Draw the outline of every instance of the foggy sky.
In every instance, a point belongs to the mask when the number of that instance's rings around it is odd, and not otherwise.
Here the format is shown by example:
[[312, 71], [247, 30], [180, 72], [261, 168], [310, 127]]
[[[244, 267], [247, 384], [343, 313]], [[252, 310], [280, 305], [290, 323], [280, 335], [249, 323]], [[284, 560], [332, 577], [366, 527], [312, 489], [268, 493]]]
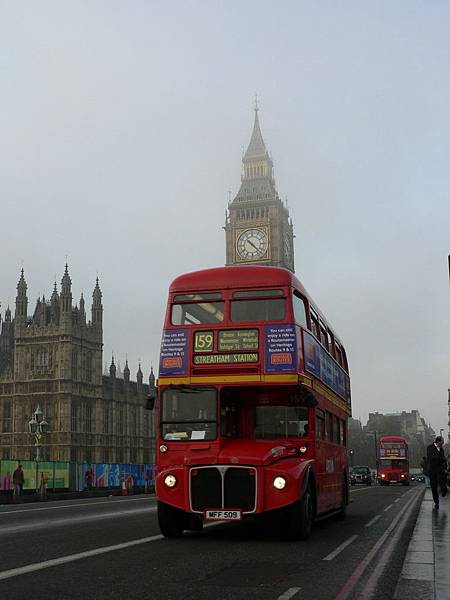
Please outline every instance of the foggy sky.
[[354, 416], [366, 420], [368, 413], [418, 409], [436, 430], [447, 427], [447, 389], [450, 385], [448, 254], [450, 250], [449, 155], [449, 3], [444, 1], [350, 2], [177, 1], [0, 2], [0, 303], [13, 307], [20, 270], [24, 268], [32, 314], [37, 296], [50, 296], [55, 275], [59, 286], [67, 256], [75, 301], [83, 290], [89, 310], [97, 273], [104, 298], [104, 360], [109, 364], [112, 351], [123, 366], [127, 355], [133, 377], [140, 359], [147, 378], [151, 363], [157, 369], [164, 309], [170, 280], [184, 272], [225, 263], [224, 217], [230, 192], [233, 198], [239, 188], [242, 148], [248, 145], [253, 123], [252, 99], [258, 93], [262, 134], [273, 156], [278, 193], [288, 202], [295, 229], [296, 273], [344, 341], [351, 371]]

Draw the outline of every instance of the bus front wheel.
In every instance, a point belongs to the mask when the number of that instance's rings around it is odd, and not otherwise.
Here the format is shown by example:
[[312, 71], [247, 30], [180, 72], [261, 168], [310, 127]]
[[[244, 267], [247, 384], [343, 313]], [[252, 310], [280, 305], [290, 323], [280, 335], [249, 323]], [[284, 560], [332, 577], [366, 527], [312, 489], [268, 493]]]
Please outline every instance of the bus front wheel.
[[183, 511], [181, 510], [158, 501], [158, 523], [162, 535], [168, 538], [172, 538], [181, 537], [183, 533], [185, 516]]
[[305, 540], [310, 536], [312, 528], [314, 515], [314, 501], [310, 486], [308, 486], [301, 500], [296, 502], [288, 508], [286, 524], [288, 536], [292, 539]]

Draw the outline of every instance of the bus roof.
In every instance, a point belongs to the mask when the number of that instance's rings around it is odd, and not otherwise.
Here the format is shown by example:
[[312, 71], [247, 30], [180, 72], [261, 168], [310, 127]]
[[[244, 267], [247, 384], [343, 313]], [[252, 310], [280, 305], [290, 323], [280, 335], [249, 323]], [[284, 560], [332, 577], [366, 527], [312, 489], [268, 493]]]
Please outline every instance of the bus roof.
[[210, 291], [244, 288], [266, 288], [281, 285], [291, 286], [301, 293], [309, 302], [333, 333], [339, 342], [341, 338], [335, 332], [323, 314], [318, 308], [302, 284], [292, 272], [285, 268], [259, 265], [235, 265], [231, 266], [218, 267], [189, 272], [176, 277], [172, 282], [169, 288], [169, 294], [188, 292], [193, 290]]
[[173, 293], [197, 289], [207, 290], [228, 289], [234, 289], [237, 287], [272, 287], [278, 285], [291, 285], [300, 291], [309, 298], [309, 296], [306, 291], [293, 273], [288, 270], [283, 268], [258, 265], [259, 266], [244, 265], [242, 266], [234, 266], [210, 268], [192, 272], [181, 275], [174, 279], [170, 286], [169, 291]]
[[379, 441], [382, 442], [401, 442], [406, 443], [406, 439], [404, 437], [398, 436], [382, 436]]

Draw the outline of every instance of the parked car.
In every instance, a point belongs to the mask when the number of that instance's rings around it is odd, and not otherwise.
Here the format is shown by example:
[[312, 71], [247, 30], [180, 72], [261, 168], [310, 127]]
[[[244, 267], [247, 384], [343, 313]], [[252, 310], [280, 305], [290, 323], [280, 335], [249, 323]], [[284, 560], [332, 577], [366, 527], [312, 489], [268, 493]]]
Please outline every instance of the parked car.
[[370, 468], [367, 466], [356, 466], [352, 468], [350, 476], [350, 482], [352, 486], [356, 485], [357, 483], [361, 483], [367, 485], [372, 485], [372, 477]]

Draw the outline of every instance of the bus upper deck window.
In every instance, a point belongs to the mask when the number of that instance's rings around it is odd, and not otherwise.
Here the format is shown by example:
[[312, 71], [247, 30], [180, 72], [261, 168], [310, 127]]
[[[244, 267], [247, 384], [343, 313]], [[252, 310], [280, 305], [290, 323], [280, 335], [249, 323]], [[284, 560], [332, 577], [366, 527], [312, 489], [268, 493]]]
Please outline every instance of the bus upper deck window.
[[330, 349], [329, 340], [327, 329], [325, 325], [320, 320], [320, 340], [323, 346], [328, 350]]
[[206, 324], [223, 322], [224, 316], [224, 302], [191, 302], [189, 303], [173, 304], [171, 308], [171, 323], [174, 325], [185, 325]]
[[200, 292], [201, 293], [183, 294], [178, 294], [173, 297], [173, 302], [199, 302], [203, 300], [221, 300], [223, 295], [219, 292], [208, 293]]
[[294, 292], [293, 299], [293, 308], [294, 312], [295, 322], [305, 328], [308, 327], [307, 323], [306, 310], [304, 300]]
[[336, 359], [339, 364], [339, 365], [343, 366], [343, 362], [341, 349], [339, 344], [335, 340], [335, 349]]
[[266, 290], [241, 290], [233, 292], [233, 299], [231, 302], [231, 320], [235, 322], [256, 321], [275, 321], [285, 319], [286, 305], [285, 298], [279, 298], [285, 294], [282, 289], [268, 289]]
[[237, 291], [233, 292], [233, 298], [245, 298], [266, 297], [283, 296], [283, 290], [279, 289], [271, 289], [267, 290], [249, 290]]
[[312, 332], [317, 339], [320, 340], [320, 335], [319, 320], [317, 315], [314, 311], [314, 310], [310, 309], [311, 322]]
[[235, 322], [256, 321], [279, 321], [285, 319], [286, 307], [286, 302], [284, 298], [275, 299], [276, 298], [254, 299], [231, 301], [231, 320]]

